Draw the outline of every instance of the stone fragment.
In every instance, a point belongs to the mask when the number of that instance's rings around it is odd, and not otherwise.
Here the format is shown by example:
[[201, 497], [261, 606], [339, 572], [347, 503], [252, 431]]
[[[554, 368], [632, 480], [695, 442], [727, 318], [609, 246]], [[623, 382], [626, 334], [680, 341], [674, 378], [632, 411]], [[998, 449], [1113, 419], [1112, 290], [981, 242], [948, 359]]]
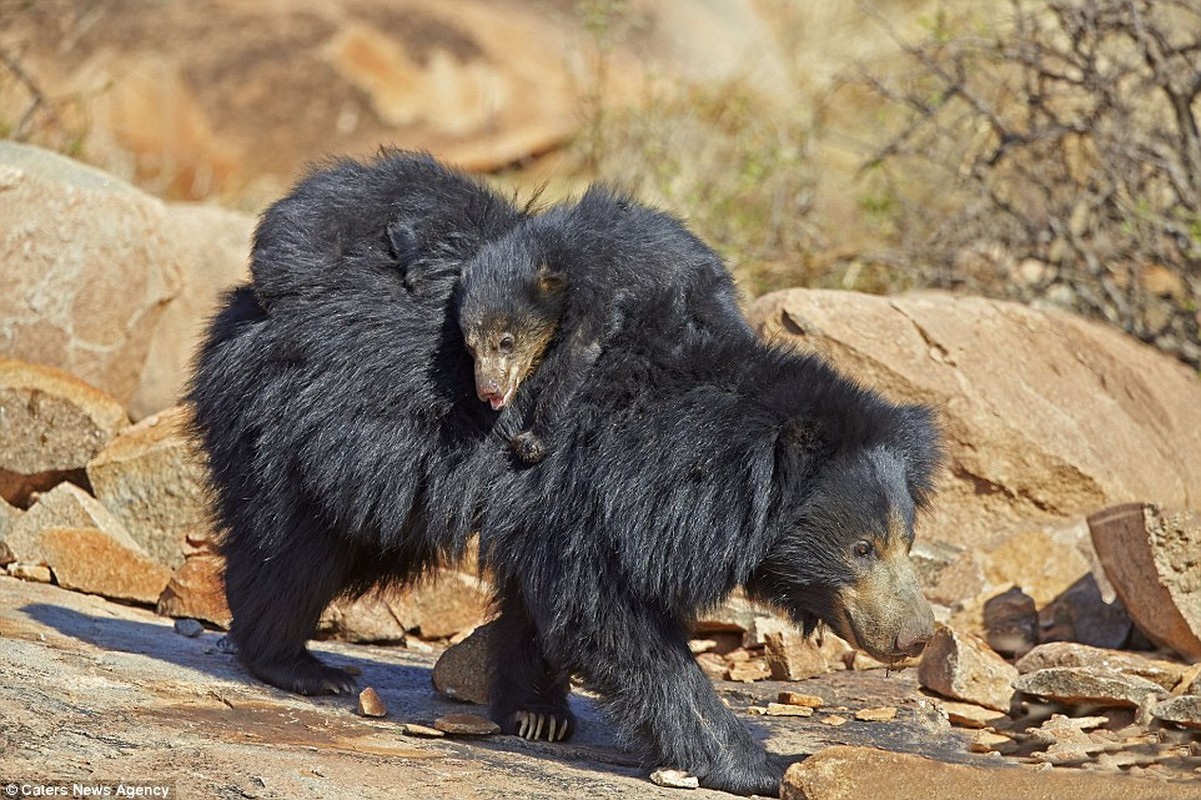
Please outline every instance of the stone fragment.
[[705, 653], [697, 657], [697, 663], [709, 678], [715, 680], [724, 680], [728, 669], [728, 665], [725, 659], [715, 653]]
[[226, 601], [224, 582], [224, 559], [216, 554], [200, 553], [186, 559], [181, 567], [174, 572], [158, 598], [156, 612], [162, 616], [200, 619], [222, 628], [228, 628], [232, 617]]
[[1091, 572], [1083, 576], [1039, 611], [1040, 641], [1045, 642], [1073, 642], [1103, 648], [1120, 649], [1129, 639], [1133, 624], [1122, 603], [1115, 597], [1107, 601], [1103, 595], [1095, 577]]
[[1171, 694], [1175, 696], [1182, 694], [1201, 694], [1201, 661], [1186, 668], [1176, 685], [1171, 690]]
[[922, 686], [944, 696], [966, 701], [1003, 712], [1009, 709], [1013, 694], [1012, 682], [1018, 675], [1017, 671], [1002, 659], [977, 637], [959, 633], [946, 626], [938, 626], [922, 657], [917, 676]]
[[464, 640], [447, 648], [438, 658], [432, 672], [432, 679], [435, 690], [449, 698], [487, 706], [489, 699], [489, 643], [492, 629], [490, 625], [482, 625]]
[[110, 395], [58, 369], [9, 359], [0, 359], [0, 448], [0, 496], [19, 507], [28, 505], [31, 493], [47, 491], [66, 479], [86, 486], [85, 467], [88, 461], [129, 422], [123, 407]]
[[358, 694], [357, 709], [357, 713], [362, 716], [377, 718], [385, 717], [388, 714], [386, 705], [373, 687], [366, 687]]
[[1126, 504], [1089, 515], [1088, 521], [1095, 549], [1107, 576], [1129, 614], [1141, 631], [1155, 644], [1173, 649], [1191, 661], [1201, 660], [1201, 557], [1201, 519], [1191, 513], [1166, 514], [1153, 504]]
[[1013, 740], [1007, 736], [993, 732], [984, 730], [979, 730], [972, 736], [972, 740], [968, 747], [969, 752], [982, 753], [997, 751], [1007, 745], [1011, 744]]
[[854, 714], [855, 719], [861, 721], [890, 721], [896, 718], [897, 712], [896, 707], [876, 707], [857, 710]]
[[402, 727], [402, 732], [406, 735], [424, 738], [444, 738], [446, 734], [442, 731], [435, 728], [413, 723], [405, 723]]
[[739, 682], [752, 682], [772, 678], [772, 671], [766, 658], [754, 658], [746, 661], [730, 664], [726, 674], [726, 679]]
[[1110, 650], [1067, 642], [1056, 642], [1039, 645], [1014, 663], [1019, 673], [1025, 674], [1052, 667], [1090, 667], [1137, 676], [1156, 683], [1166, 690], [1170, 690], [1177, 685], [1186, 669], [1182, 664], [1146, 657], [1133, 652]]
[[1188, 694], [1170, 698], [1152, 708], [1152, 716], [1162, 721], [1193, 729], [1201, 729], [1201, 696], [1193, 694]]
[[0, 538], [0, 567], [4, 567], [11, 563], [15, 562], [15, 557], [5, 541]]
[[808, 717], [813, 715], [814, 709], [810, 707], [778, 703], [773, 702], [768, 704], [764, 712], [767, 716], [785, 716]]
[[140, 546], [129, 535], [121, 524], [108, 510], [85, 491], [72, 483], [61, 483], [49, 491], [39, 495], [29, 510], [20, 516], [13, 525], [6, 540], [17, 560], [33, 563], [50, 563], [40, 541], [42, 532], [52, 528], [95, 528], [103, 531], [119, 544], [132, 551], [144, 554]]
[[190, 638], [194, 638], [200, 635], [204, 630], [203, 624], [198, 620], [190, 618], [181, 618], [174, 621], [173, 629], [178, 634]]
[[947, 716], [948, 721], [953, 725], [963, 728], [978, 729], [993, 726], [1008, 719], [1004, 713], [972, 703], [962, 702], [939, 697], [934, 700]]
[[354, 643], [394, 643], [406, 640], [404, 623], [396, 617], [392, 604], [398, 594], [397, 590], [384, 588], [376, 590], [362, 596], [337, 599], [323, 611], [318, 623], [318, 629], [323, 635]]
[[840, 715], [831, 714], [821, 718], [819, 721], [823, 724], [832, 727], [839, 727], [846, 724], [850, 720], [845, 717]]
[[704, 636], [714, 633], [731, 632], [742, 634], [754, 629], [756, 619], [773, 616], [755, 605], [740, 593], [735, 593], [719, 606], [704, 613], [693, 625], [693, 633]]
[[1013, 687], [1024, 693], [1055, 700], [1066, 705], [1093, 705], [1105, 707], [1138, 707], [1149, 700], [1167, 697], [1167, 692], [1157, 684], [1139, 677], [1093, 667], [1053, 667], [1025, 674], [1014, 680]]
[[6, 568], [9, 575], [16, 578], [33, 582], [44, 583], [51, 583], [53, 579], [52, 573], [48, 567], [42, 564], [33, 564], [18, 562], [11, 562]]
[[826, 630], [821, 630], [806, 638], [796, 629], [768, 634], [765, 638], [767, 659], [772, 679], [796, 681], [820, 675], [835, 669], [844, 669], [843, 657], [854, 652], [843, 640]]
[[437, 718], [434, 723], [435, 728], [447, 734], [454, 735], [488, 735], [499, 733], [500, 729], [496, 723], [484, 717], [473, 714], [451, 714]]
[[1034, 599], [1016, 586], [988, 599], [983, 606], [983, 622], [986, 641], [992, 649], [1003, 656], [1020, 656], [1039, 643], [1039, 619]]
[[781, 785], [781, 800], [848, 800], [881, 796], [881, 787], [887, 787], [887, 797], [929, 800], [1011, 800], [1015, 798], [1052, 798], [1059, 800], [1195, 800], [1198, 790], [1187, 782], [1169, 782], [1137, 779], [1127, 776], [1091, 773], [1078, 770], [1051, 770], [1042, 772], [981, 760], [970, 765], [945, 763], [918, 756], [856, 746], [832, 746], [790, 766]]
[[476, 576], [452, 568], [441, 571], [430, 580], [394, 593], [383, 593], [389, 608], [406, 631], [416, 630], [423, 638], [432, 639], [448, 638], [461, 631], [476, 627], [487, 619], [491, 610], [490, 590], [487, 584]]
[[650, 773], [650, 780], [657, 785], [670, 788], [693, 789], [699, 788], [699, 782], [698, 778], [680, 770], [668, 769], [661, 769]]
[[87, 476], [95, 496], [118, 520], [152, 558], [173, 569], [182, 565], [185, 555], [185, 537], [209, 526], [206, 502], [205, 475], [202, 456], [185, 434], [189, 414], [184, 407], [175, 407], [143, 419], [115, 436], [87, 465]]
[[39, 544], [59, 586], [115, 599], [154, 605], [171, 577], [170, 570], [113, 537], [109, 532], [95, 528], [50, 528], [40, 533]]
[[778, 695], [777, 699], [779, 703], [783, 704], [799, 706], [811, 708], [819, 708], [824, 705], [824, 701], [820, 696], [789, 691], [781, 691]]

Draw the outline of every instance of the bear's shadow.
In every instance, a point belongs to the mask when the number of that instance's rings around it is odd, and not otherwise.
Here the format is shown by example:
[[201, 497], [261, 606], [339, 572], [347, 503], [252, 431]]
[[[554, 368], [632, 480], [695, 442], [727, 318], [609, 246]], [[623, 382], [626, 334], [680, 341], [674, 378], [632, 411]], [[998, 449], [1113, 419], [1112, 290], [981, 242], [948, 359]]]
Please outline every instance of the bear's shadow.
[[[119, 673], [127, 682], [168, 684], [193, 678], [202, 686], [206, 676], [241, 686], [228, 693], [235, 706], [246, 688], [262, 693], [260, 700], [311, 703], [316, 711], [325, 710], [354, 714], [355, 697], [302, 697], [262, 684], [247, 673], [235, 656], [218, 645], [224, 634], [207, 630], [196, 638], [183, 637], [165, 624], [89, 615], [71, 608], [45, 603], [30, 603], [20, 609], [32, 619], [68, 637], [91, 645], [109, 654], [127, 654], [161, 661], [198, 674], [176, 671], [167, 675], [143, 663], [112, 658], [107, 663], [121, 668]], [[400, 648], [354, 645], [353, 649], [366, 651], [364, 655], [347, 653], [351, 645], [311, 642], [313, 650], [328, 664], [356, 671], [358, 687], [373, 686], [384, 700], [399, 737], [401, 723], [412, 722], [429, 725], [439, 716], [455, 713], [487, 714], [486, 707], [447, 699], [432, 689], [432, 656]], [[590, 768], [629, 776], [643, 774], [636, 757], [615, 744], [615, 728], [602, 716], [594, 700], [573, 692], [569, 701], [578, 721], [577, 732], [568, 743], [527, 742], [512, 736], [470, 738], [470, 747], [485, 749], [498, 756], [507, 750], [558, 762], [586, 762]], [[755, 735], [762, 740], [766, 732], [752, 725]], [[213, 690], [222, 697], [221, 686]]]

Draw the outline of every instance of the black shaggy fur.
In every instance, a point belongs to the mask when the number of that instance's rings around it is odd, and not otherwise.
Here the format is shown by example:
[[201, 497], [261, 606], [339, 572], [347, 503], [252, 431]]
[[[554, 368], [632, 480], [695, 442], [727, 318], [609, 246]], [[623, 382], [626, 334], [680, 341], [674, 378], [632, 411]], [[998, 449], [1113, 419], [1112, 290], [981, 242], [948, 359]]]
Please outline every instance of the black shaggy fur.
[[[738, 310], [733, 282], [720, 257], [696, 238], [678, 219], [600, 186], [592, 186], [577, 203], [567, 203], [532, 217], [482, 248], [465, 266], [456, 298], [458, 322], [477, 361], [477, 390], [482, 396], [480, 361], [488, 362], [487, 346], [494, 341], [504, 352], [490, 362], [502, 366], [514, 359], [537, 365], [551, 341], [540, 332], [556, 328], [561, 334], [543, 371], [540, 392], [533, 402], [528, 426], [511, 440], [516, 452], [526, 462], [535, 463], [544, 457], [557, 423], [572, 412], [575, 394], [584, 387], [605, 392], [607, 387], [589, 382], [591, 367], [607, 343], [624, 327], [634, 331], [651, 322], [650, 315], [663, 315], [678, 328], [672, 335], [682, 347], [696, 334], [727, 338], [754, 336]], [[504, 430], [513, 426], [509, 410], [498, 421]]]
[[[688, 770], [709, 787], [774, 795], [782, 770], [720, 701], [687, 648], [687, 627], [698, 612], [722, 601], [737, 585], [785, 609], [805, 627], [842, 615], [837, 592], [856, 581], [855, 540], [912, 537], [913, 512], [928, 501], [939, 446], [929, 410], [892, 404], [842, 378], [818, 359], [775, 350], [745, 336], [679, 335], [705, 297], [683, 298], [671, 288], [644, 291], [645, 325], [614, 331], [588, 370], [593, 391], [575, 393], [571, 413], [557, 420], [556, 447], [535, 467], [516, 464], [491, 410], [474, 396], [472, 363], [453, 314], [458, 273], [483, 242], [511, 231], [526, 216], [489, 191], [423, 157], [389, 154], [366, 166], [345, 161], [311, 175], [262, 218], [255, 243], [253, 285], [231, 293], [202, 350], [190, 391], [198, 436], [210, 460], [220, 522], [226, 527], [227, 590], [240, 657], [255, 675], [278, 686], [307, 693], [348, 691], [351, 677], [316, 661], [304, 644], [328, 601], [384, 581], [410, 581], [442, 560], [461, 557], [470, 534], [479, 531], [481, 559], [494, 576], [499, 614], [493, 650], [492, 716], [512, 733], [517, 711], [544, 713], [569, 722], [567, 676], [577, 672], [600, 694], [612, 719], [650, 763]], [[425, 265], [421, 292], [406, 286], [392, 230], [419, 228]], [[622, 252], [622, 239], [595, 240], [602, 256]]]

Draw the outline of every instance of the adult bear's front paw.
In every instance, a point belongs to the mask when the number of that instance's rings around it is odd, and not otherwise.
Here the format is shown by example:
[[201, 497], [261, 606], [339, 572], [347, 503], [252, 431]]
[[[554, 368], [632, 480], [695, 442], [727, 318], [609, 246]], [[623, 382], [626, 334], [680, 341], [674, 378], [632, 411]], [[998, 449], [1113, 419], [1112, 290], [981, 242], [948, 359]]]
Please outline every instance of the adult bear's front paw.
[[574, 729], [574, 720], [571, 714], [558, 714], [546, 712], [524, 711], [516, 711], [512, 716], [513, 733], [530, 741], [542, 739], [549, 742], [563, 741], [570, 737]]
[[713, 769], [707, 774], [699, 777], [699, 782], [702, 787], [720, 790], [739, 795], [756, 795], [768, 797], [778, 797], [783, 776], [789, 764], [782, 759], [769, 757], [754, 764], [731, 765]]

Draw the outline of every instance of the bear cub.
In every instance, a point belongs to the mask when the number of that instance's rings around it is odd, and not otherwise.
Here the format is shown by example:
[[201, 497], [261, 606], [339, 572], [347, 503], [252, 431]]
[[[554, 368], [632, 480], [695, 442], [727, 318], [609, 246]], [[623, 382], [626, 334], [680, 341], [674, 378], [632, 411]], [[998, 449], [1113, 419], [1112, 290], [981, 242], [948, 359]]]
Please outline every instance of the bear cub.
[[[458, 323], [467, 349], [473, 358], [477, 397], [501, 414], [500, 431], [522, 428], [508, 439], [514, 453], [525, 463], [538, 463], [549, 453], [557, 425], [573, 406], [573, 399], [586, 383], [592, 366], [615, 334], [661, 317], [665, 304], [673, 310], [691, 307], [701, 310], [686, 328], [722, 336], [752, 336], [736, 306], [734, 288], [722, 261], [677, 219], [603, 187], [592, 186], [577, 203], [560, 205], [528, 218], [503, 235], [484, 244], [463, 267], [455, 299]], [[393, 249], [401, 261], [411, 261], [419, 246], [405, 230], [389, 230]], [[544, 371], [536, 394], [528, 403], [512, 406], [519, 388], [536, 370]], [[530, 420], [524, 427], [513, 420], [524, 416]]]

